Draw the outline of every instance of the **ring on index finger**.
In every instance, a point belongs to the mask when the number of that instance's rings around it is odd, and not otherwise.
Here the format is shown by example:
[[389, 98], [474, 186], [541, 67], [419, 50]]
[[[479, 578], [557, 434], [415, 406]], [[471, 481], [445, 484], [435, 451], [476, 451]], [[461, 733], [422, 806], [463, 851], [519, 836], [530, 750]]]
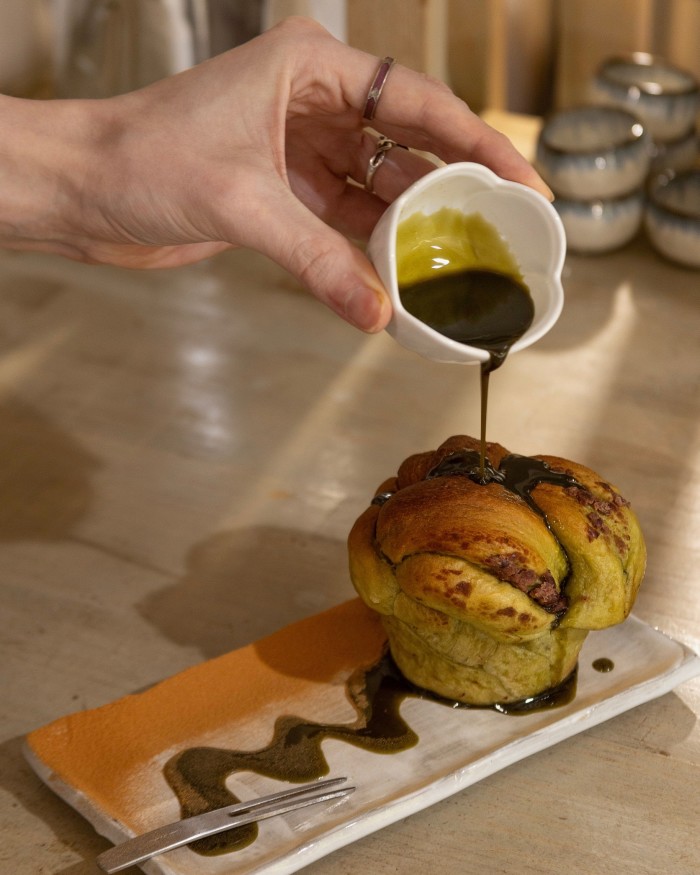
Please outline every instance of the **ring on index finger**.
[[396, 142], [387, 137], [382, 135], [377, 142], [376, 146], [376, 150], [369, 160], [367, 168], [364, 188], [369, 193], [373, 193], [374, 189], [373, 182], [374, 176], [379, 168], [383, 164], [388, 153], [392, 148], [397, 147], [405, 149], [408, 148]]
[[395, 62], [395, 58], [387, 57], [383, 58], [377, 71], [367, 96], [363, 112], [363, 119], [371, 121], [374, 118], [381, 95], [391, 69]]

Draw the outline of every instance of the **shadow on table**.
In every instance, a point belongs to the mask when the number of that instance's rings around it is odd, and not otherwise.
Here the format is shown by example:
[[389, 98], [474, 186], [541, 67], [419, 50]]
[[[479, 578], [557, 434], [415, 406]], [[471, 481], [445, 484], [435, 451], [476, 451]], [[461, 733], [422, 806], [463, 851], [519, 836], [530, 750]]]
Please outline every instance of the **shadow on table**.
[[211, 658], [254, 641], [300, 619], [319, 612], [355, 595], [347, 569], [346, 547], [344, 543], [316, 534], [267, 526], [258, 526], [220, 532], [190, 549], [187, 558], [187, 570], [182, 580], [151, 595], [137, 607], [143, 617], [169, 639], [180, 645], [196, 647], [205, 658]]
[[[17, 737], [0, 744], [0, 787], [16, 800], [14, 804], [22, 807], [35, 817], [44, 822], [55, 836], [57, 843], [63, 846], [65, 853], [84, 857], [81, 861], [72, 863], [64, 868], [52, 870], [50, 875], [99, 875], [100, 871], [94, 861], [99, 854], [111, 846], [110, 842], [98, 835], [84, 818], [56, 796], [39, 780], [25, 760], [22, 753], [23, 738]], [[4, 834], [2, 851], [6, 852], [19, 841], [18, 837]], [[23, 848], [22, 853], [26, 859], [31, 859], [31, 849]], [[57, 850], [53, 858], [60, 860], [61, 851]], [[0, 854], [0, 858], [10, 860], [11, 856], [5, 857]]]
[[0, 541], [40, 540], [51, 541], [62, 539], [85, 517], [92, 500], [91, 477], [99, 466], [98, 460], [74, 440], [28, 404], [11, 397], [0, 400], [0, 481], [2, 485], [2, 501], [0, 505]]

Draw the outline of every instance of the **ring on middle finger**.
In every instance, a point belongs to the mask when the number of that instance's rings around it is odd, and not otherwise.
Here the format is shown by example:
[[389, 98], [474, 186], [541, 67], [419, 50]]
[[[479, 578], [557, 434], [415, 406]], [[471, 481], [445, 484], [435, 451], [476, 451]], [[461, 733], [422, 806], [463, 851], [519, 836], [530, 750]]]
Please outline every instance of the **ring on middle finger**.
[[373, 179], [377, 171], [384, 162], [389, 151], [396, 146], [406, 149], [407, 147], [400, 144], [387, 137], [382, 135], [377, 142], [375, 152], [369, 160], [365, 180], [365, 190], [369, 193], [374, 193]]

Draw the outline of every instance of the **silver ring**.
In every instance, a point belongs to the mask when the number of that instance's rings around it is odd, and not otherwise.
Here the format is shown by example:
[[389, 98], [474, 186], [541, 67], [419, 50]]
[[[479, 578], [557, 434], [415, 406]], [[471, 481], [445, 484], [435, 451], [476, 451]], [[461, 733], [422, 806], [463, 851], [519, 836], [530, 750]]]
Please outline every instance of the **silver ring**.
[[376, 151], [369, 160], [365, 180], [365, 189], [369, 194], [374, 192], [373, 182], [374, 176], [383, 163], [388, 152], [396, 146], [403, 148], [407, 148], [385, 136], [381, 135], [376, 146]]
[[363, 118], [370, 121], [374, 118], [382, 92], [390, 71], [396, 60], [391, 57], [384, 57], [380, 64], [367, 96], [363, 112]]

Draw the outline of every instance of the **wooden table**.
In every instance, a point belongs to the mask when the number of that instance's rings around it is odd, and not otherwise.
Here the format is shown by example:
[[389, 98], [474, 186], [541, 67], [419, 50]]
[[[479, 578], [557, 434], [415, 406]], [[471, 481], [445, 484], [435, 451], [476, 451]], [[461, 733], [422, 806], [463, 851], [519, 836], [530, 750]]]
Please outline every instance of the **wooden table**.
[[[109, 845], [82, 818], [45, 788], [21, 759], [23, 734], [63, 714], [100, 705], [351, 597], [344, 538], [375, 487], [410, 452], [434, 447], [450, 434], [478, 431], [478, 375], [474, 368], [431, 364], [400, 348], [386, 335], [366, 337], [342, 323], [303, 292], [280, 270], [255, 254], [235, 251], [199, 267], [147, 274], [77, 265], [51, 257], [0, 253], [0, 504], [1, 610], [0, 871], [20, 875], [95, 875], [94, 857]], [[555, 330], [533, 348], [513, 356], [493, 378], [488, 436], [521, 453], [545, 452], [573, 458], [599, 470], [631, 499], [645, 529], [650, 555], [648, 573], [635, 609], [638, 617], [700, 650], [700, 463], [699, 402], [700, 276], [663, 262], [641, 239], [619, 252], [599, 258], [568, 258], [565, 270], [566, 308]], [[700, 680], [551, 748], [307, 868], [309, 875], [352, 873], [617, 873], [690, 875], [699, 871]]]

